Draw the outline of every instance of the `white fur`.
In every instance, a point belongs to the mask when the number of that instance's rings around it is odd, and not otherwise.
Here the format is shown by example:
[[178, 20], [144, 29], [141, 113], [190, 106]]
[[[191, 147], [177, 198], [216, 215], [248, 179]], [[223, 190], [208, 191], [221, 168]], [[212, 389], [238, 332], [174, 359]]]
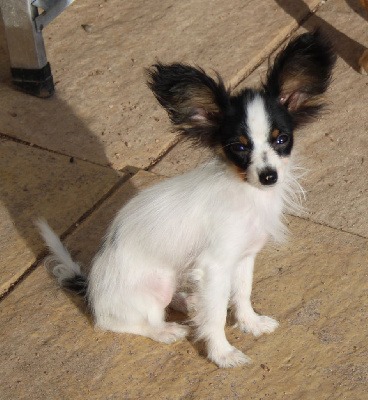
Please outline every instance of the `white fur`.
[[[221, 367], [235, 366], [250, 361], [247, 357], [228, 343], [224, 331], [228, 305], [233, 303], [239, 328], [255, 335], [272, 332], [278, 324], [275, 320], [255, 314], [250, 302], [254, 259], [268, 239], [280, 240], [285, 230], [281, 218], [285, 198], [293, 181], [287, 164], [283, 164], [287, 178], [267, 190], [262, 190], [243, 181], [233, 168], [216, 159], [188, 173], [165, 181], [143, 191], [134, 198], [118, 213], [107, 234], [103, 245], [94, 259], [88, 281], [88, 300], [94, 315], [96, 326], [108, 330], [142, 335], [167, 344], [186, 336], [187, 326], [165, 322], [165, 309], [174, 297], [173, 305], [181, 310], [196, 309], [194, 320], [197, 338], [205, 340], [209, 358]], [[61, 280], [80, 272], [61, 244], [56, 243], [56, 235], [42, 222], [40, 227], [47, 244], [57, 260], [64, 265], [64, 270], [58, 266], [54, 273]], [[187, 299], [187, 295], [177, 293], [183, 276], [191, 275], [196, 286], [196, 293]]]
[[58, 264], [53, 267], [53, 273], [57, 279], [59, 284], [62, 285], [63, 281], [67, 279], [73, 278], [78, 275], [81, 275], [81, 270], [79, 264], [73, 261], [68, 251], [62, 244], [59, 238], [49, 226], [45, 220], [39, 219], [36, 223], [39, 229], [41, 234], [44, 239], [49, 250], [53, 254], [46, 259], [46, 264], [50, 264], [55, 262]]
[[[274, 331], [278, 325], [274, 319], [255, 313], [250, 301], [255, 257], [268, 240], [280, 241], [284, 236], [283, 213], [286, 207], [296, 211], [301, 189], [290, 157], [280, 156], [275, 150], [280, 143], [270, 138], [275, 117], [284, 118], [290, 130], [306, 120], [307, 115], [314, 116], [318, 108], [313, 107], [314, 102], [326, 90], [334, 60], [330, 47], [317, 32], [296, 38], [275, 60], [275, 64], [269, 71], [263, 91], [245, 90], [242, 97], [246, 110], [238, 109], [241, 98], [232, 98], [220, 82], [216, 82], [202, 71], [183, 64], [165, 65], [158, 63], [149, 71], [149, 85], [159, 102], [167, 111], [174, 125], [181, 133], [218, 152], [218, 158], [186, 174], [171, 179], [143, 191], [122, 208], [111, 225], [100, 250], [95, 257], [88, 277], [87, 296], [97, 326], [111, 331], [139, 334], [167, 344], [186, 336], [187, 326], [165, 322], [165, 308], [170, 305], [184, 312], [194, 311], [193, 321], [197, 338], [206, 341], [208, 358], [222, 368], [248, 363], [250, 359], [228, 342], [224, 330], [228, 306], [232, 307], [237, 326], [243, 331], [250, 332], [256, 336]], [[53, 271], [62, 285], [73, 288], [84, 285], [79, 268], [47, 225], [43, 222], [38, 226], [58, 265]], [[189, 294], [182, 292], [181, 285], [189, 276], [195, 291]], [[274, 109], [265, 106], [265, 101], [274, 103]], [[240, 138], [236, 135], [245, 130], [247, 137]], [[234, 160], [244, 166], [246, 170], [232, 164]], [[227, 145], [227, 139], [236, 141]], [[229, 145], [229, 149], [220, 148]]]
[[267, 112], [266, 112], [263, 98], [260, 96], [256, 96], [251, 102], [247, 103], [246, 112], [247, 117], [245, 122], [248, 127], [250, 135], [252, 136], [253, 142], [254, 147], [259, 151], [268, 144], [268, 138], [271, 127]]
[[247, 104], [247, 117], [245, 122], [248, 128], [248, 133], [252, 140], [253, 146], [251, 160], [251, 164], [247, 170], [247, 179], [250, 184], [264, 190], [266, 188], [259, 182], [259, 173], [267, 167], [270, 167], [278, 172], [278, 180], [282, 182], [285, 178], [285, 174], [287, 171], [287, 165], [289, 158], [281, 158], [272, 147], [268, 139], [271, 127], [265, 107], [264, 100], [261, 96], [256, 96], [251, 102]]

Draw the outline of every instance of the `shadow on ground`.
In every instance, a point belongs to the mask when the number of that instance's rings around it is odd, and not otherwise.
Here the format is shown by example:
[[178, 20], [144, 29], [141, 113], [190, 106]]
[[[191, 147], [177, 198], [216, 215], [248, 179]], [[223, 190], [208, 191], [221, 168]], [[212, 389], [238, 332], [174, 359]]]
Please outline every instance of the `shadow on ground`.
[[[100, 140], [73, 111], [67, 103], [58, 97], [57, 88], [54, 96], [47, 99], [40, 99], [15, 91], [11, 83], [10, 66], [3, 27], [0, 22], [0, 172], [1, 183], [0, 188], [1, 243], [0, 249], [4, 263], [1, 273], [1, 284], [9, 285], [15, 282], [27, 269], [44, 248], [33, 222], [41, 217], [45, 218], [59, 235], [64, 234], [79, 220], [85, 216], [102, 200], [116, 189], [129, 176], [109, 167], [109, 161], [105, 153], [104, 145]], [[39, 137], [43, 135], [53, 135], [53, 139], [62, 146], [63, 141], [70, 141], [73, 147], [86, 149], [86, 154], [95, 154], [94, 162], [77, 158], [65, 153], [42, 148], [32, 143], [32, 135]], [[19, 140], [18, 131], [27, 132], [27, 140]], [[137, 191], [132, 187], [132, 195]], [[110, 223], [109, 218], [104, 225]]]
[[[334, 44], [335, 50], [340, 57], [350, 66], [355, 70], [358, 71], [358, 60], [365, 49], [365, 47], [338, 30], [333, 26], [322, 18], [315, 14], [314, 14], [303, 23], [304, 28], [310, 31], [314, 31], [316, 26], [330, 38]], [[295, 0], [291, 1], [287, 0], [274, 0], [287, 13], [292, 17], [297, 20], [297, 17], [300, 13], [300, 9], [304, 9], [305, 15], [307, 15], [309, 8], [302, 0]], [[365, 10], [360, 5], [358, 0], [346, 0], [346, 2], [352, 10], [362, 17], [365, 20]]]

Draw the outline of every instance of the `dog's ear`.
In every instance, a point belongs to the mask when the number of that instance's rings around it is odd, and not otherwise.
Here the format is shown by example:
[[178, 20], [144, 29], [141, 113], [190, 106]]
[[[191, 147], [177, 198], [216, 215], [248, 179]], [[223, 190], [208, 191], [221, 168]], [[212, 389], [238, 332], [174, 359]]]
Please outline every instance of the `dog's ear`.
[[331, 45], [327, 39], [318, 31], [311, 33], [306, 33], [299, 36], [290, 42], [283, 51], [281, 51], [275, 59], [274, 64], [268, 69], [266, 84], [264, 84], [265, 92], [271, 96], [278, 98], [279, 102], [285, 106], [292, 115], [296, 125], [306, 122], [311, 118], [316, 116], [324, 104], [322, 96], [329, 86], [331, 78], [331, 74], [336, 58]]
[[186, 136], [194, 140], [211, 147], [216, 145], [219, 141], [218, 134], [219, 127], [226, 111], [229, 101], [229, 96], [220, 77], [217, 82], [213, 79], [204, 73], [204, 71], [190, 66], [181, 64], [174, 64], [168, 65], [156, 64], [147, 71], [148, 75], [148, 85], [161, 105], [166, 109], [175, 128]]

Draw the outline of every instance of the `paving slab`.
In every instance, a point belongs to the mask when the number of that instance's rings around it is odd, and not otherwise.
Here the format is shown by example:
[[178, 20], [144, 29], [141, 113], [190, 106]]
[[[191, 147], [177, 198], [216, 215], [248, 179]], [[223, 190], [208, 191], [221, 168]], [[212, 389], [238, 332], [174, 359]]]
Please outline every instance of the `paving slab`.
[[368, 121], [366, 107], [368, 100], [368, 77], [358, 73], [358, 60], [364, 48], [368, 43], [368, 24], [359, 13], [354, 12], [349, 6], [349, 2], [336, 0], [328, 2], [318, 15], [310, 19], [304, 28], [309, 30], [316, 26], [321, 26], [333, 40], [339, 58], [329, 96], [331, 102], [328, 113], [311, 129], [306, 128], [300, 131], [299, 149], [301, 156], [305, 159], [304, 166], [310, 170], [304, 186], [308, 192], [308, 198], [306, 206], [310, 212], [310, 218], [315, 221], [364, 236], [368, 238], [368, 180], [361, 177], [366, 176], [368, 151]]
[[[84, 305], [75, 298], [62, 291], [41, 265], [0, 303], [0, 350], [3, 361], [0, 367], [2, 399], [86, 399], [134, 399], [141, 398], [164, 399], [230, 399], [237, 398], [258, 399], [262, 398], [283, 399], [315, 399], [316, 393], [320, 399], [363, 399], [367, 389], [366, 309], [368, 240], [294, 217], [290, 217], [289, 226], [291, 233], [290, 241], [280, 248], [267, 250], [257, 259], [253, 299], [255, 310], [274, 316], [280, 321], [280, 326], [273, 334], [256, 339], [231, 328], [226, 330], [230, 342], [247, 353], [253, 359], [249, 365], [240, 368], [220, 370], [198, 353], [198, 349], [187, 340], [170, 345], [159, 344], [142, 337], [94, 330]], [[160, 179], [149, 172], [141, 172], [124, 185], [68, 238], [67, 244], [79, 261], [89, 262], [101, 239], [100, 227], [105, 227], [118, 208], [141, 188]], [[172, 319], [178, 318], [178, 314], [171, 314]]]
[[[308, 191], [309, 221], [290, 216], [291, 240], [281, 248], [266, 250], [257, 260], [253, 300], [256, 310], [277, 318], [282, 326], [271, 335], [256, 339], [228, 327], [228, 340], [253, 358], [251, 365], [231, 370], [220, 370], [198, 353], [198, 348], [186, 339], [169, 347], [138, 336], [122, 335], [94, 330], [84, 304], [60, 290], [41, 265], [0, 302], [0, 351], [3, 362], [0, 367], [0, 397], [6, 399], [72, 399], [198, 398], [205, 399], [262, 398], [283, 399], [329, 399], [364, 399], [367, 391], [366, 308], [367, 288], [367, 185], [364, 179], [367, 153], [365, 109], [367, 80], [356, 73], [356, 63], [368, 40], [364, 12], [352, 1], [330, 0], [304, 26], [305, 31], [321, 24], [335, 42], [340, 57], [330, 95], [333, 100], [329, 113], [308, 129], [300, 131], [298, 145], [304, 165], [311, 170], [303, 183]], [[94, 164], [108, 165], [120, 170], [126, 166], [146, 167], [157, 160], [176, 140], [170, 132], [166, 115], [155, 103], [145, 87], [143, 70], [156, 56], [164, 61], [188, 61], [219, 70], [229, 82], [239, 82], [242, 75], [282, 37], [307, 10], [305, 2], [284, 0], [257, 2], [223, 4], [218, 1], [201, 5], [193, 1], [144, 5], [114, 0], [98, 3], [77, 1], [64, 14], [45, 30], [46, 43], [56, 82], [57, 95], [47, 101], [35, 99], [11, 90], [6, 56], [0, 58], [0, 88], [3, 105], [0, 110], [0, 132], [67, 155], [63, 156], [13, 141], [2, 140], [0, 200], [1, 262], [11, 279], [2, 279], [6, 288], [32, 264], [40, 250], [41, 243], [30, 221], [41, 211], [58, 233], [64, 232], [87, 210], [103, 197], [120, 178], [114, 171]], [[83, 222], [66, 241], [74, 256], [87, 266], [99, 245], [106, 227], [122, 204], [141, 188], [163, 178], [141, 171]], [[152, 170], [157, 174], [171, 176], [189, 169], [207, 159], [208, 154], [179, 143]], [[265, 69], [263, 64], [244, 84], [255, 85]], [[170, 313], [170, 319], [184, 319], [178, 314]], [[0, 34], [0, 54], [5, 54]]]
[[[349, 7], [351, 3], [340, 0], [330, 0], [298, 30], [297, 34], [320, 27], [333, 41], [339, 58], [334, 72], [332, 85], [326, 97], [329, 103], [327, 113], [311, 124], [299, 130], [296, 135], [295, 150], [299, 155], [299, 164], [306, 169], [307, 173], [302, 183], [307, 192], [305, 207], [308, 213], [304, 217], [332, 227], [368, 237], [368, 180], [363, 178], [366, 174], [368, 154], [368, 120], [366, 110], [368, 99], [368, 78], [357, 72], [359, 55], [368, 43], [368, 23], [362, 19], [362, 9]], [[171, 176], [193, 168], [208, 158], [208, 152], [188, 146], [185, 141], [176, 146], [150, 170], [155, 173], [167, 176]], [[268, 64], [266, 61], [246, 79], [236, 90], [246, 87], [259, 87], [260, 80], [264, 79]], [[283, 2], [284, 7], [290, 11]]]
[[[209, 70], [219, 70], [227, 80], [236, 77], [249, 62], [259, 58], [258, 54], [275, 38], [283, 37], [291, 29], [309, 12], [308, 6], [302, 8], [292, 7], [296, 17], [288, 15], [274, 0], [248, 1], [237, 0], [230, 3], [219, 0], [214, 0], [209, 3], [192, 0], [177, 3], [170, 0], [151, 2], [108, 0], [98, 2], [91, 0], [77, 0], [44, 30], [45, 43], [56, 86], [56, 94], [52, 99], [38, 100], [14, 91], [10, 85], [9, 67], [7, 63], [6, 46], [2, 36], [0, 54], [0, 120], [1, 132], [61, 153], [120, 169], [129, 166], [144, 168], [148, 166], [177, 140], [170, 131], [167, 119], [145, 84], [144, 70], [158, 59], [167, 62], [181, 61], [200, 65]], [[313, 9], [320, 0], [306, 0], [307, 4]]]
[[120, 180], [123, 175], [108, 168], [77, 160], [4, 139], [0, 139], [0, 175], [1, 179], [0, 194], [0, 295], [5, 291], [29, 268], [43, 248], [40, 238], [34, 225], [36, 219], [42, 217], [47, 218], [59, 234], [63, 233], [97, 202]]
[[172, 177], [187, 172], [208, 161], [213, 157], [213, 153], [211, 150], [194, 145], [188, 140], [182, 139], [174, 146], [154, 165], [148, 170], [151, 172], [166, 177]]

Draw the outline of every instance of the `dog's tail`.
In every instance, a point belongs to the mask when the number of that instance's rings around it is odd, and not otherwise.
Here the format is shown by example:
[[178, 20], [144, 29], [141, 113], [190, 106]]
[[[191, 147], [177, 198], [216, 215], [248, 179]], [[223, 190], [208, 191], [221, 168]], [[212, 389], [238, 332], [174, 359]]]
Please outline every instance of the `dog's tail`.
[[46, 264], [53, 263], [57, 263], [52, 269], [52, 274], [56, 277], [60, 286], [67, 290], [74, 292], [82, 296], [86, 295], [88, 285], [86, 276], [81, 271], [80, 265], [72, 260], [71, 256], [67, 249], [63, 245], [59, 238], [49, 226], [45, 220], [41, 219], [36, 223], [45, 242], [51, 254], [46, 260]]

